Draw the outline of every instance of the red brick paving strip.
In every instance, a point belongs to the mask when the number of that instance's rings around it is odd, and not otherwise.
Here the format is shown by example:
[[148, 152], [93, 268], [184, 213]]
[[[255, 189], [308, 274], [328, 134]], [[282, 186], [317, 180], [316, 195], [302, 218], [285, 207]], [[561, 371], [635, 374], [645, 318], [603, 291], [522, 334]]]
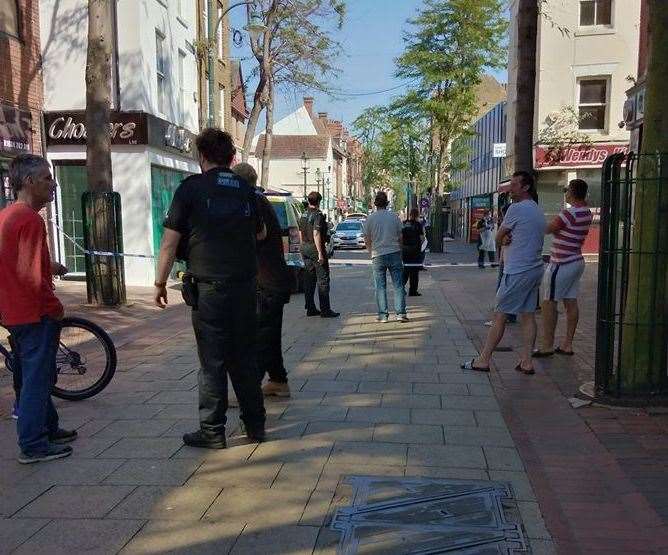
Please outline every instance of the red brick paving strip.
[[[556, 357], [537, 366], [537, 375], [529, 378], [513, 370], [518, 358], [517, 352], [498, 352], [493, 358], [492, 382], [504, 416], [526, 468], [540, 505], [546, 525], [553, 537], [559, 553], [566, 555], [583, 554], [668, 554], [668, 417], [652, 416], [643, 410], [614, 409], [587, 407], [575, 410], [569, 404], [568, 397], [575, 395], [579, 384], [585, 379], [591, 379], [592, 367], [595, 292], [590, 289], [595, 282], [589, 269], [584, 296], [583, 322], [575, 344], [583, 355], [570, 359]], [[468, 274], [465, 280], [452, 277], [442, 283], [443, 291], [464, 324], [475, 345], [481, 349], [487, 332], [481, 323], [489, 317], [493, 300], [494, 274], [480, 271], [469, 278], [472, 270], [456, 270]], [[510, 326], [502, 345], [514, 346], [519, 343], [520, 329]]]

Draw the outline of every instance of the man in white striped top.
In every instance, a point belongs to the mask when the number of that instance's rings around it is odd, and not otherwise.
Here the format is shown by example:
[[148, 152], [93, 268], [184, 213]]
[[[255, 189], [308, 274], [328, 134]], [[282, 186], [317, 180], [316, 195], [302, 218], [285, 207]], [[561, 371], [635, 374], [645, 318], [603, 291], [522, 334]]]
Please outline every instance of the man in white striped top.
[[[553, 234], [554, 238], [549, 263], [545, 270], [542, 287], [544, 297], [542, 305], [543, 333], [540, 350], [534, 352], [534, 357], [538, 358], [550, 356], [555, 353], [568, 356], [573, 356], [573, 341], [579, 318], [579, 311], [577, 299], [580, 281], [585, 269], [585, 263], [582, 253], [582, 246], [588, 233], [593, 217], [586, 201], [588, 186], [584, 180], [576, 179], [571, 181], [565, 190], [565, 199], [568, 206], [547, 226], [546, 233]], [[567, 332], [559, 346], [554, 347], [556, 325], [558, 320], [557, 302], [562, 300], [566, 311], [567, 325]]]

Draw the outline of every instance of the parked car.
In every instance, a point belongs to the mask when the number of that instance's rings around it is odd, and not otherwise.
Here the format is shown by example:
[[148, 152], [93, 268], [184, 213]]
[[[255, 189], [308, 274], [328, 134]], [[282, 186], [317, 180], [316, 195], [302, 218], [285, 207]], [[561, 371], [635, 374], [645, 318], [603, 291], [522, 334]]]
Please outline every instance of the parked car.
[[361, 220], [346, 219], [338, 224], [335, 229], [332, 239], [334, 249], [342, 249], [347, 248], [358, 249], [362, 249], [366, 247], [365, 239], [363, 235], [363, 221]]
[[301, 253], [301, 238], [298, 225], [299, 219], [303, 210], [302, 203], [293, 197], [291, 193], [269, 190], [265, 194], [275, 211], [282, 229], [283, 247], [284, 254], [287, 265], [292, 269], [294, 276], [294, 291], [301, 291], [303, 288], [303, 271], [304, 265]]
[[[298, 292], [303, 291], [303, 273], [304, 265], [301, 253], [301, 236], [299, 230], [299, 221], [304, 209], [303, 203], [295, 198], [290, 192], [268, 190], [265, 194], [275, 211], [282, 229], [284, 254], [286, 262], [293, 271], [294, 277], [293, 291]], [[330, 232], [326, 248], [328, 256], [333, 256], [333, 244]]]
[[361, 213], [350, 213], [345, 216], [345, 220], [351, 220], [355, 219], [362, 220], [366, 220], [367, 218], [367, 214]]

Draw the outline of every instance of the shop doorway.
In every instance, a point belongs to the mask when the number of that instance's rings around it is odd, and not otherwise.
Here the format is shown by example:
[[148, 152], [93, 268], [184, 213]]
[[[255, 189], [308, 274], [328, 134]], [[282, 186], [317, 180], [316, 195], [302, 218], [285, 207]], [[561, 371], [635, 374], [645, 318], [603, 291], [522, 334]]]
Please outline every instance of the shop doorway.
[[[87, 172], [83, 161], [75, 163], [69, 162], [54, 162], [55, 176], [59, 186], [59, 210], [60, 220], [57, 225], [61, 228], [58, 232], [60, 240], [61, 250], [64, 254], [64, 263], [71, 274], [85, 275], [85, 256], [81, 250], [75, 247], [72, 241], [83, 248], [84, 242], [83, 229], [82, 196], [87, 190]], [[64, 234], [71, 237], [70, 241]]]

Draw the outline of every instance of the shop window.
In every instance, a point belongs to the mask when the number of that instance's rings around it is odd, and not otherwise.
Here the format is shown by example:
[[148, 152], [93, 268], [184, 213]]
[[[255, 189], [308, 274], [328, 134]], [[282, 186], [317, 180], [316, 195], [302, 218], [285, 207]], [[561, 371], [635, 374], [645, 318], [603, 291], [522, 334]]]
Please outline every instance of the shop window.
[[608, 80], [604, 78], [597, 78], [595, 79], [584, 79], [579, 81], [579, 102], [578, 106], [579, 118], [579, 127], [581, 130], [602, 131], [607, 128], [607, 116]]
[[580, 0], [580, 26], [610, 26], [612, 23], [612, 0]]
[[156, 30], [156, 61], [157, 83], [158, 105], [158, 111], [164, 115], [166, 112], [166, 69], [165, 46], [165, 37], [163, 34]]
[[[159, 253], [161, 243], [164, 230], [163, 224], [172, 201], [175, 191], [183, 180], [191, 174], [159, 166], [151, 165], [152, 212], [153, 244], [155, 255]], [[176, 263], [171, 276], [175, 276], [177, 271], [181, 270], [185, 271], [185, 266], [180, 263]]]
[[14, 200], [14, 196], [9, 183], [9, 160], [7, 159], [0, 158], [0, 209], [4, 208]]
[[0, 0], [0, 32], [17, 37], [19, 36], [19, 19], [18, 0]]

